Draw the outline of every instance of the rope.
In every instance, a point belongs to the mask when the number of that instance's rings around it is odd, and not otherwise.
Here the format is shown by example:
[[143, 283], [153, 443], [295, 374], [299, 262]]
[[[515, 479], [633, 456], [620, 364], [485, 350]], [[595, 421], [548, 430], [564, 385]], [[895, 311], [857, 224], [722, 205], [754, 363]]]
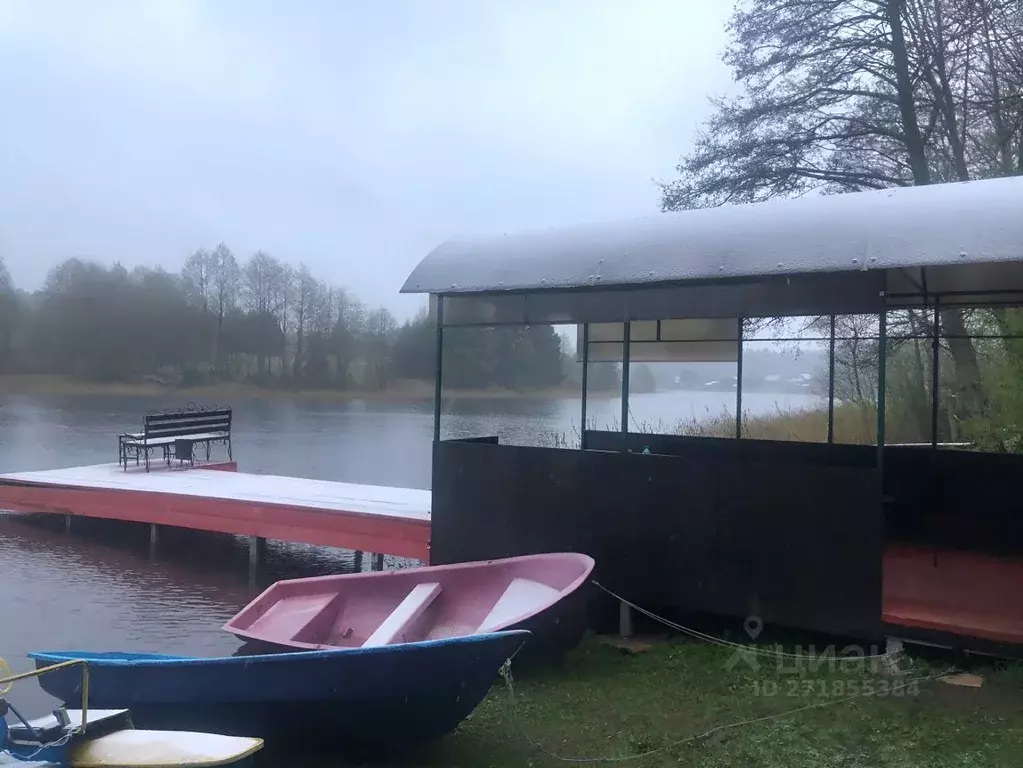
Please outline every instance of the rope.
[[[760, 648], [719, 638], [679, 624], [656, 614], [629, 601], [607, 588], [593, 579], [594, 585], [630, 608], [668, 627], [677, 631], [719, 646], [738, 650], [744, 653], [755, 655], [769, 656], [779, 658], [806, 659], [806, 654], [789, 653], [774, 649]], [[880, 654], [857, 656], [843, 657], [843, 661], [861, 661], [887, 659], [891, 660], [899, 652], [893, 650]]]
[[[39, 754], [43, 749], [56, 746], [63, 746], [74, 736], [85, 732], [88, 722], [88, 704], [90, 684], [90, 668], [87, 660], [75, 659], [57, 663], [47, 667], [39, 668], [18, 674], [10, 674], [12, 670], [7, 661], [0, 656], [0, 695], [8, 693], [13, 687], [13, 683], [20, 680], [37, 677], [52, 671], [78, 665], [82, 666], [81, 701], [81, 721], [79, 725], [71, 728], [61, 738], [54, 742], [42, 745], [33, 753], [32, 757], [23, 759], [30, 760]], [[5, 752], [9, 753], [9, 750], [0, 750], [0, 754]]]
[[50, 743], [42, 744], [30, 754], [23, 756], [15, 756], [10, 748], [0, 749], [0, 754], [7, 754], [17, 761], [31, 762], [41, 755], [46, 749], [62, 747], [69, 743], [74, 736], [84, 732], [84, 726], [77, 726], [70, 729], [62, 736], [58, 739]]
[[[522, 725], [519, 716], [511, 669], [513, 655], [501, 666], [500, 673], [508, 688], [512, 711], [516, 726], [526, 741], [534, 748], [551, 758], [561, 762], [576, 764], [615, 763], [645, 758], [672, 748], [703, 740], [716, 733], [788, 717], [802, 712], [834, 706], [863, 698], [880, 695], [880, 691], [869, 690], [841, 698], [812, 703], [782, 712], [720, 725], [703, 732], [680, 739], [636, 755], [609, 757], [567, 757], [553, 752], [531, 737]], [[719, 638], [682, 625], [662, 617], [627, 600], [593, 580], [593, 584], [628, 607], [672, 629], [721, 647], [737, 649], [745, 653], [784, 658], [806, 659], [806, 655], [753, 647]], [[885, 689], [892, 692], [935, 679], [954, 672], [956, 667], [950, 667], [943, 671], [894, 683]], [[893, 650], [885, 653], [859, 657], [848, 657], [849, 660], [885, 659], [893, 672], [899, 672], [895, 657], [898, 652]]]

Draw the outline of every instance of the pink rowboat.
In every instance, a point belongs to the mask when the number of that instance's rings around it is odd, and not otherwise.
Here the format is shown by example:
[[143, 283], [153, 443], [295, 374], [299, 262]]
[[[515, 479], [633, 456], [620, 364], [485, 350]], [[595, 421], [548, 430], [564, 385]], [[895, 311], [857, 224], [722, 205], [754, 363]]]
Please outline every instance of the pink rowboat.
[[223, 629], [244, 640], [288, 650], [371, 647], [494, 632], [507, 629], [531, 629], [541, 645], [550, 645], [556, 634], [558, 647], [574, 644], [581, 637], [585, 607], [582, 600], [566, 600], [586, 582], [595, 564], [590, 556], [575, 553], [551, 553], [410, 569], [283, 580], [272, 585], [224, 625]]

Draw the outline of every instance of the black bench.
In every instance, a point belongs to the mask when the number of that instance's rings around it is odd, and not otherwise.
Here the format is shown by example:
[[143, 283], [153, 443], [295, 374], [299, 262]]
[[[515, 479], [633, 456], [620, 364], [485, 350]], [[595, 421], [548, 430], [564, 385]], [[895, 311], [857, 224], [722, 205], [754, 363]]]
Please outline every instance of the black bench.
[[170, 465], [173, 458], [194, 465], [194, 447], [197, 443], [205, 445], [206, 460], [210, 459], [212, 444], [221, 444], [226, 446], [229, 459], [233, 459], [231, 441], [232, 410], [228, 408], [191, 408], [179, 411], [151, 413], [144, 416], [142, 432], [119, 434], [119, 462], [127, 471], [129, 459], [134, 456], [137, 467], [142, 461], [149, 472], [151, 452], [159, 449], [165, 462]]

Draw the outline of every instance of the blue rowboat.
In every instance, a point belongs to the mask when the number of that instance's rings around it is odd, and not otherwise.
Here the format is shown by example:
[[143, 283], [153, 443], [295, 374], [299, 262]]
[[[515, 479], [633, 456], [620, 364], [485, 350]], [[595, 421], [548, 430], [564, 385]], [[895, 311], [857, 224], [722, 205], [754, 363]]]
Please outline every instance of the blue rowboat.
[[[483, 701], [504, 662], [515, 654], [531, 633], [520, 630], [376, 647], [207, 658], [155, 654], [70, 651], [30, 652], [38, 668], [71, 659], [84, 659], [90, 667], [89, 704], [98, 708], [129, 708], [135, 727], [176, 730], [214, 730], [225, 734], [263, 737], [268, 748], [283, 744], [300, 745], [305, 750], [317, 746], [400, 747], [428, 741], [452, 731]], [[60, 669], [38, 679], [44, 690], [64, 702], [81, 699], [81, 674], [72, 669]]]

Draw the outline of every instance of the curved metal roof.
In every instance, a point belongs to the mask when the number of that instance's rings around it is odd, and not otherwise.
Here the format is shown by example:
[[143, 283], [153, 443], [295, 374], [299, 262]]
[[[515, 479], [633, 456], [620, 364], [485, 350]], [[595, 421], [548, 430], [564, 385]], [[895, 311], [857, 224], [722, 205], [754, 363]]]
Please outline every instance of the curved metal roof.
[[431, 251], [411, 273], [400, 292], [442, 294], [638, 286], [709, 279], [1023, 261], [1023, 176], [772, 201], [761, 203], [667, 213], [641, 219], [475, 239], [449, 240]]

